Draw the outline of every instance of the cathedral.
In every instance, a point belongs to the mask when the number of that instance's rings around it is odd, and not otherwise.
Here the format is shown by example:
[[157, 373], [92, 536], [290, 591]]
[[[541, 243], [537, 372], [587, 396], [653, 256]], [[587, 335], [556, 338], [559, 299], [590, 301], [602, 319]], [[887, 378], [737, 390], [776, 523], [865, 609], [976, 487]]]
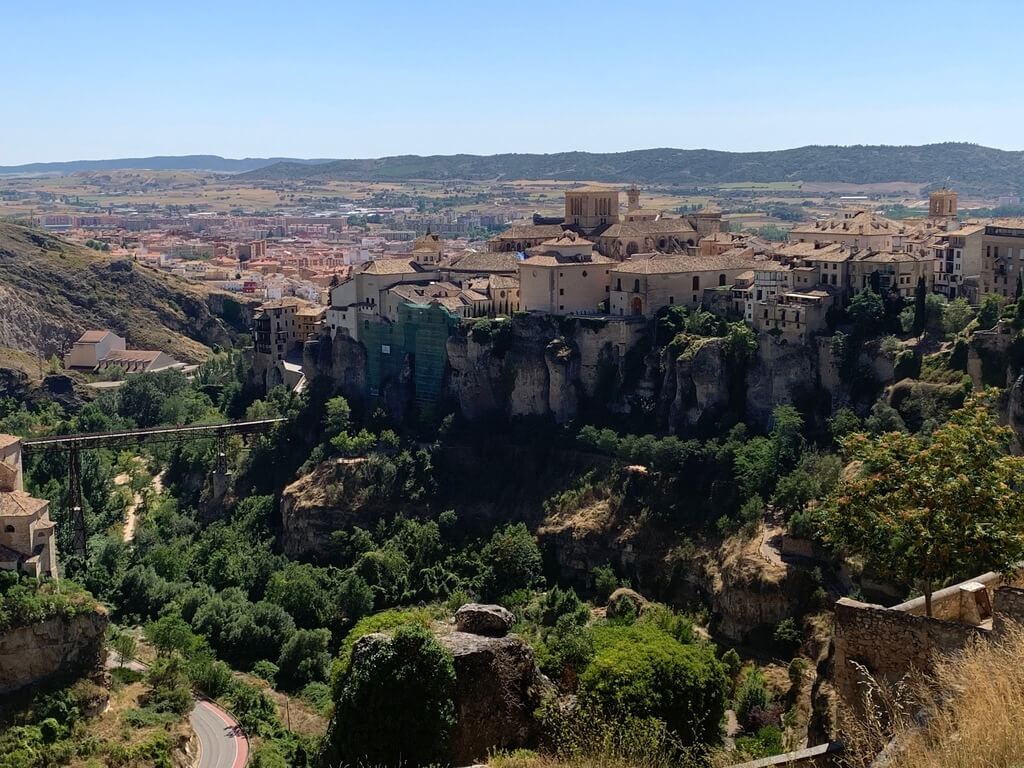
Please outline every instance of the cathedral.
[[531, 225], [515, 225], [488, 241], [488, 250], [500, 252], [525, 252], [568, 231], [584, 237], [595, 243], [596, 250], [602, 255], [620, 261], [638, 253], [675, 253], [694, 252], [701, 238], [721, 231], [721, 211], [707, 210], [684, 217], [669, 217], [658, 211], [645, 209], [641, 206], [639, 189], [634, 185], [627, 190], [628, 206], [624, 215], [620, 210], [620, 191], [614, 188], [603, 186], [585, 186], [565, 192], [564, 216], [559, 219], [535, 217]]

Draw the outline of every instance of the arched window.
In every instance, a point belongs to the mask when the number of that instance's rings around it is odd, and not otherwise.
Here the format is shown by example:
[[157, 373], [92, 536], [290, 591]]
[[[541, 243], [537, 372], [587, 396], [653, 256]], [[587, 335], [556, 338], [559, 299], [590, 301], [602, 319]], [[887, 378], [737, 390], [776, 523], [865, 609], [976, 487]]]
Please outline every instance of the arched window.
[[692, 279], [692, 290], [696, 291], [700, 289], [700, 280], [699, 276], [694, 276]]
[[626, 248], [626, 252], [627, 256], [631, 256], [635, 254], [639, 251], [639, 247], [636, 242], [630, 241]]
[[725, 286], [726, 284], [726, 276], [725, 274], [721, 274], [720, 273], [718, 282], [719, 286]]
[[15, 529], [13, 525], [6, 525], [4, 529], [6, 533], [14, 533]]

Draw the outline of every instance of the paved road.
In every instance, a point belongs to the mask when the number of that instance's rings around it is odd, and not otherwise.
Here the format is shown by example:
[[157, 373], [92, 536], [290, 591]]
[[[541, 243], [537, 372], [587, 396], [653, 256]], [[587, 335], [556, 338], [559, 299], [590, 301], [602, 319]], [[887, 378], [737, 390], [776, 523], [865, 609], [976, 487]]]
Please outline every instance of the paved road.
[[248, 761], [248, 744], [237, 723], [229, 714], [213, 703], [199, 700], [190, 714], [190, 721], [199, 741], [201, 752], [198, 764], [199, 768], [244, 768]]
[[[248, 742], [236, 720], [228, 713], [211, 701], [198, 700], [189, 716], [190, 722], [199, 742], [200, 752], [198, 768], [244, 768], [248, 762]], [[107, 666], [112, 669], [118, 665], [119, 655], [111, 650], [107, 658]], [[145, 671], [146, 666], [135, 660], [129, 660], [124, 666], [137, 671]]]

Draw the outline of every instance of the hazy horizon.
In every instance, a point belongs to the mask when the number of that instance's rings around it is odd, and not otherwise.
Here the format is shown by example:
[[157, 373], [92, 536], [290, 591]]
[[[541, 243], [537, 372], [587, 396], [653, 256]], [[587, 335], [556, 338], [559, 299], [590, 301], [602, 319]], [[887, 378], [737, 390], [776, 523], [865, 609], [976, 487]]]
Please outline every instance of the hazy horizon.
[[744, 0], [723, 6], [655, 0], [636, 11], [604, 0], [524, 1], [510, 11], [461, 0], [434, 6], [399, 0], [384, 11], [364, 4], [301, 0], [286, 6], [264, 2], [181, 3], [164, 7], [116, 0], [91, 8], [63, 0], [42, 7], [19, 5], [5, 10], [5, 53], [23, 66], [0, 86], [4, 105], [15, 118], [0, 122], [0, 165], [212, 153], [223, 157], [374, 158], [401, 155], [614, 152], [643, 148], [705, 148], [741, 152], [823, 145], [916, 145], [958, 140], [1011, 150], [1024, 150], [1024, 107], [1006, 86], [1024, 74], [1022, 59], [994, 43], [993, 30], [1018, 28], [1024, 20], [1024, 7], [1004, 0], [975, 4], [969, 12], [952, 0], [893, 4], [867, 0], [851, 8], [798, 0], [769, 6]]

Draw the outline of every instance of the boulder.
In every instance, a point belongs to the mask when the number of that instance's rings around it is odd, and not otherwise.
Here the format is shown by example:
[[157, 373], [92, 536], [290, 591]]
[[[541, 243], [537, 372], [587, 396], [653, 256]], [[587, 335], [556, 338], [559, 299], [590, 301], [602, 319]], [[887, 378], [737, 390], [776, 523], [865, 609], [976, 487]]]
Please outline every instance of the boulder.
[[618, 588], [609, 597], [606, 609], [606, 616], [611, 619], [618, 618], [629, 615], [639, 616], [647, 601], [644, 597], [634, 590], [627, 588]]
[[455, 615], [455, 622], [458, 632], [463, 633], [493, 637], [503, 637], [508, 634], [515, 622], [515, 616], [510, 611], [499, 605], [480, 604], [470, 603], [459, 608]]
[[455, 694], [456, 722], [451, 741], [451, 757], [454, 765], [468, 765], [483, 761], [495, 751], [535, 747], [540, 729], [534, 714], [546, 691], [553, 690], [553, 685], [537, 670], [531, 646], [515, 635], [497, 638], [456, 631], [437, 639], [452, 652], [456, 677], [456, 690]]

